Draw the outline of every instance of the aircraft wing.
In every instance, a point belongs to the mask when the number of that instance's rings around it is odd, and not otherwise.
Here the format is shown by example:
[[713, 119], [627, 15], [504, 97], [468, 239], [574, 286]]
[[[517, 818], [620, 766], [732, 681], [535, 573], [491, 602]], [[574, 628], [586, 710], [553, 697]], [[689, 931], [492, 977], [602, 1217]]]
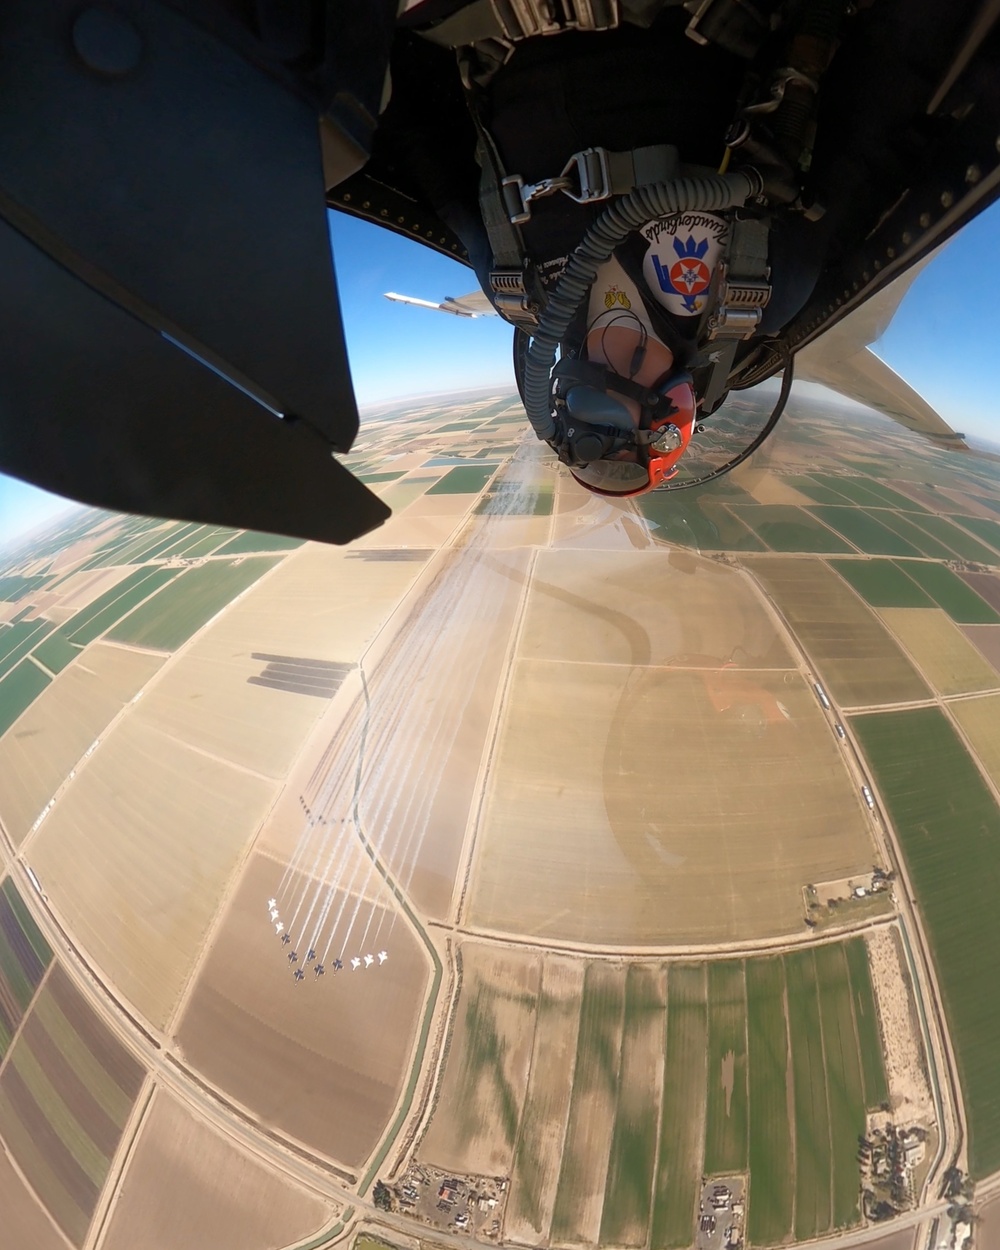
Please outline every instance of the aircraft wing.
[[796, 354], [795, 375], [798, 380], [818, 382], [846, 397], [873, 408], [938, 445], [953, 450], [969, 450], [963, 434], [955, 432], [930, 404], [871, 349], [870, 345], [883, 334], [916, 276], [940, 252], [940, 247]]
[[497, 315], [495, 309], [483, 291], [477, 290], [466, 295], [455, 297], [446, 296], [441, 302], [435, 302], [393, 292], [386, 292], [384, 297], [390, 301], [413, 305], [468, 318]]

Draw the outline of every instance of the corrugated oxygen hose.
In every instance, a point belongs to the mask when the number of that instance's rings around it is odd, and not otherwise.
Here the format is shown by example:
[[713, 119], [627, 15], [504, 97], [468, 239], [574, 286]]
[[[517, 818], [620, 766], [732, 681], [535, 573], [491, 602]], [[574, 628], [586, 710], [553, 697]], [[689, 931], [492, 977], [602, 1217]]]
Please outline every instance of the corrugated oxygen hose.
[[526, 413], [539, 439], [547, 442], [556, 433], [550, 403], [550, 377], [556, 352], [572, 320], [594, 282], [598, 267], [609, 259], [615, 247], [632, 232], [652, 220], [688, 211], [720, 211], [741, 205], [761, 192], [762, 182], [754, 170], [687, 178], [642, 186], [612, 203], [600, 216], [571, 255], [546, 304], [524, 362], [523, 395]]

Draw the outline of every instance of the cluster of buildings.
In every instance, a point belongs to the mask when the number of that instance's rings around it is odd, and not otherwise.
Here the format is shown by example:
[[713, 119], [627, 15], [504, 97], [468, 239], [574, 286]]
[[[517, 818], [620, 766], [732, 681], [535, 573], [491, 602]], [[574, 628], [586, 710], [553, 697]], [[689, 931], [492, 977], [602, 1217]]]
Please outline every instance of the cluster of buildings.
[[745, 1180], [741, 1177], [707, 1180], [703, 1185], [699, 1209], [696, 1243], [697, 1250], [741, 1250], [744, 1239], [745, 1199]]
[[915, 1173], [926, 1157], [927, 1131], [918, 1125], [900, 1128], [887, 1121], [883, 1126], [871, 1125], [867, 1134], [859, 1137], [858, 1160], [860, 1167], [866, 1217], [877, 1220], [888, 1218], [915, 1205], [918, 1192]]
[[499, 1239], [505, 1203], [509, 1187], [509, 1179], [505, 1177], [463, 1176], [448, 1173], [429, 1165], [412, 1163], [395, 1186], [386, 1188], [391, 1196], [393, 1209], [413, 1216], [439, 1228], [466, 1233], [477, 1237], [495, 1240]]

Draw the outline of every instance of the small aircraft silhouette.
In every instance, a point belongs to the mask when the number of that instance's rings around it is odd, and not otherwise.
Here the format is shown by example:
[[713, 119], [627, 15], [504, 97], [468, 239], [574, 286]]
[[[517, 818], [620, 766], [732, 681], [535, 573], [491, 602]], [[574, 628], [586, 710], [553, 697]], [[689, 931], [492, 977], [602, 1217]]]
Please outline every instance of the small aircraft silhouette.
[[287, 933], [282, 935], [281, 939], [282, 945], [286, 945], [290, 943], [291, 939]]
[[277, 902], [275, 898], [269, 898], [267, 905], [269, 910], [273, 909], [277, 906]]
[[335, 971], [339, 971], [343, 969], [343, 962], [339, 959], [335, 959], [333, 965]]
[[300, 969], [296, 969], [293, 974], [295, 981], [298, 982], [302, 981], [304, 977], [304, 972]]
[[314, 973], [317, 978], [325, 974], [325, 968], [323, 964], [317, 963], [314, 968]]
[[361, 960], [355, 956], [351, 961], [352, 970], [357, 970], [361, 965]]
[[288, 961], [290, 964], [297, 963], [298, 959], [297, 953], [295, 951], [291, 951], [288, 955]]
[[283, 923], [279, 921], [275, 925], [276, 933], [281, 934], [284, 930], [285, 927]]
[[364, 963], [366, 968], [371, 966], [374, 962], [374, 957], [370, 954], [366, 954], [364, 957]]
[[310, 962], [316, 959], [316, 952], [314, 948], [310, 948], [307, 954], [306, 959], [307, 962]]
[[378, 953], [378, 957], [380, 965], [385, 963], [388, 958], [387, 951], [383, 950]]
[[273, 921], [277, 921], [279, 918], [279, 912], [276, 908], [272, 908], [270, 912], [270, 919]]

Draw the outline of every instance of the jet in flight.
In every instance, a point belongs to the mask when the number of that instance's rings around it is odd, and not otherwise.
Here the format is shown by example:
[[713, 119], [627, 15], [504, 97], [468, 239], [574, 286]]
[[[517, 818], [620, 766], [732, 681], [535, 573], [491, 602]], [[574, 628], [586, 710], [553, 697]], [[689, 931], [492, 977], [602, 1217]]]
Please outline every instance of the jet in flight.
[[387, 961], [388, 957], [387, 951], [383, 950], [378, 953], [378, 958], [380, 965], [385, 963]]
[[[692, 483], [694, 453], [727, 395], [780, 375], [786, 399], [793, 369], [873, 405], [943, 449], [965, 450], [964, 437], [868, 351], [917, 266], [1000, 195], [1000, 53], [995, 8], [973, 0], [888, 0], [852, 5], [826, 0], [601, 1], [402, 0], [398, 6], [356, 5], [331, 38], [317, 6], [147, 1], [111, 8], [52, 3], [0, 5], [0, 40], [19, 73], [6, 86], [0, 169], [0, 470], [92, 505], [344, 543], [385, 521], [389, 509], [332, 454], [348, 452], [359, 427], [329, 249], [328, 207], [359, 217], [467, 264], [479, 283], [478, 296], [434, 301], [458, 316], [490, 311], [512, 324], [516, 375], [530, 428], [587, 489], [619, 496]], [[748, 442], [711, 473], [725, 472], [753, 449]], [[753, 446], [774, 429], [782, 399]]]
[[343, 969], [343, 962], [339, 959], [335, 959], [333, 963], [333, 967], [335, 972], [339, 971]]
[[304, 972], [300, 969], [295, 969], [293, 975], [296, 982], [301, 982], [304, 977]]
[[316, 960], [316, 953], [315, 949], [311, 948], [307, 951], [306, 961], [309, 962]]
[[325, 974], [325, 966], [321, 963], [317, 963], [314, 968], [314, 973], [317, 978]]
[[281, 940], [282, 945], [287, 945], [291, 942], [291, 938], [289, 934], [286, 933], [282, 935]]
[[283, 934], [285, 927], [282, 921], [277, 921], [275, 924], [275, 930], [277, 934]]
[[364, 964], [366, 968], [370, 967], [374, 962], [374, 957], [370, 954], [366, 954], [364, 957]]
[[277, 900], [274, 898], [270, 898], [267, 903], [267, 906], [270, 911], [277, 907]]
[[279, 918], [279, 911], [275, 908], [270, 911], [270, 919], [273, 921], [277, 921]]
[[297, 953], [294, 951], [288, 952], [288, 962], [291, 964], [298, 963], [298, 958]]
[[361, 959], [357, 957], [353, 957], [350, 961], [352, 969], [356, 971], [360, 968], [361, 964]]

